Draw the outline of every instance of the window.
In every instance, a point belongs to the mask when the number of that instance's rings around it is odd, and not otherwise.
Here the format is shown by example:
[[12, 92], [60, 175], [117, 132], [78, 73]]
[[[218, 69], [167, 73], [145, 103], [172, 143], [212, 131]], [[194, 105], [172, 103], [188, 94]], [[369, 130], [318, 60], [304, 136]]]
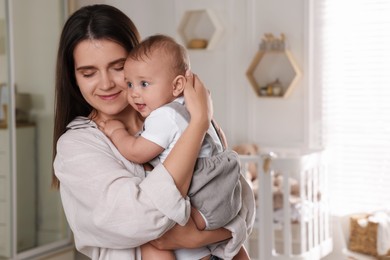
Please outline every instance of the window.
[[351, 1], [325, 0], [323, 1], [311, 1], [311, 50], [310, 65], [312, 86], [314, 93], [314, 113], [320, 120], [317, 142], [326, 147], [330, 159], [329, 174], [329, 184], [332, 207], [335, 212], [347, 211], [368, 211], [386, 208], [390, 210], [390, 14], [390, 0], [361, 0]]

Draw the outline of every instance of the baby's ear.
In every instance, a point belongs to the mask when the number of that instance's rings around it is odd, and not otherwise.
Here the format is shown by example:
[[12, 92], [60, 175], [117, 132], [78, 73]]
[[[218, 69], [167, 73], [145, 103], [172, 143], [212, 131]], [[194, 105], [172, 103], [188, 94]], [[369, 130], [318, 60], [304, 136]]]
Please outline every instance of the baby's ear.
[[183, 93], [186, 81], [185, 77], [182, 75], [178, 75], [173, 81], [173, 95], [176, 97], [180, 96]]

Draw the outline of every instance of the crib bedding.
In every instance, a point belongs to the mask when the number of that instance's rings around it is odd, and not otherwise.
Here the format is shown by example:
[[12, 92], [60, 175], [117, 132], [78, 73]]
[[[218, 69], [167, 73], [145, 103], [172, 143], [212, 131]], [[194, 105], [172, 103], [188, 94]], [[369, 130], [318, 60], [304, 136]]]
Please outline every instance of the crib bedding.
[[[279, 172], [280, 173], [274, 173], [272, 183], [272, 195], [273, 215], [274, 223], [279, 224], [283, 223], [284, 216], [284, 212], [283, 205], [285, 196], [288, 199], [290, 207], [289, 212], [292, 224], [297, 223], [301, 220], [301, 216], [303, 213], [302, 219], [306, 221], [309, 217], [309, 213], [313, 206], [313, 203], [309, 200], [302, 199], [300, 195], [301, 189], [298, 179], [292, 177], [288, 177], [288, 182], [290, 193], [288, 196], [284, 195], [283, 187], [284, 179], [283, 174]], [[314, 197], [317, 202], [321, 202], [321, 191], [317, 190]], [[258, 182], [251, 186], [255, 195], [257, 192]], [[258, 195], [255, 198], [257, 207], [259, 202]], [[257, 182], [260, 180], [258, 178], [253, 181]], [[302, 189], [307, 190], [307, 186]]]

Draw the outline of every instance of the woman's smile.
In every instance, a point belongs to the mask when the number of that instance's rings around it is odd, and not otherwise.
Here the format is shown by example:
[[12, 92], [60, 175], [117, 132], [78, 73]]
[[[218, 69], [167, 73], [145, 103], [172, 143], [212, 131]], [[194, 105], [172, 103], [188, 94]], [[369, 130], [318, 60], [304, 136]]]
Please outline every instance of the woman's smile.
[[113, 100], [115, 99], [120, 95], [121, 91], [120, 90], [119, 92], [107, 95], [96, 95], [99, 97], [104, 100]]

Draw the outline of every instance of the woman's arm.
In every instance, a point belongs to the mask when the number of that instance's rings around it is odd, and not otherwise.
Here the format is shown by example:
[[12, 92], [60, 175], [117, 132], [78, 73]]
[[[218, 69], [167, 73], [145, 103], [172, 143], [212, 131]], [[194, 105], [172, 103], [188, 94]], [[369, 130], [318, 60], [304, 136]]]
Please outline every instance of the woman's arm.
[[205, 135], [210, 123], [212, 114], [212, 108], [210, 96], [207, 90], [200, 81], [196, 75], [191, 74], [186, 77], [187, 81], [184, 91], [186, 106], [191, 116], [191, 119], [188, 126], [166, 159], [163, 164], [171, 175], [176, 185], [183, 197], [186, 196], [189, 188], [195, 163]]
[[184, 199], [174, 184], [171, 176], [161, 164], [154, 169], [155, 173], [145, 178], [142, 167], [127, 161], [101, 131], [93, 127], [87, 127], [94, 125], [86, 118], [85, 128], [77, 128], [69, 130], [59, 139], [57, 146], [57, 155], [54, 162], [55, 173], [61, 183], [60, 189], [62, 202], [68, 222], [75, 236], [79, 248], [97, 247], [123, 249], [136, 247], [160, 236], [169, 229], [174, 226], [174, 222], [184, 225], [188, 220], [190, 209], [190, 204], [188, 200]]
[[226, 229], [222, 228], [210, 231], [202, 231], [198, 230], [191, 217], [185, 226], [176, 225], [168, 231], [161, 237], [157, 239], [150, 242], [156, 247], [162, 250], [169, 250], [181, 248], [195, 248], [200, 247], [221, 241], [231, 238], [231, 232]]

